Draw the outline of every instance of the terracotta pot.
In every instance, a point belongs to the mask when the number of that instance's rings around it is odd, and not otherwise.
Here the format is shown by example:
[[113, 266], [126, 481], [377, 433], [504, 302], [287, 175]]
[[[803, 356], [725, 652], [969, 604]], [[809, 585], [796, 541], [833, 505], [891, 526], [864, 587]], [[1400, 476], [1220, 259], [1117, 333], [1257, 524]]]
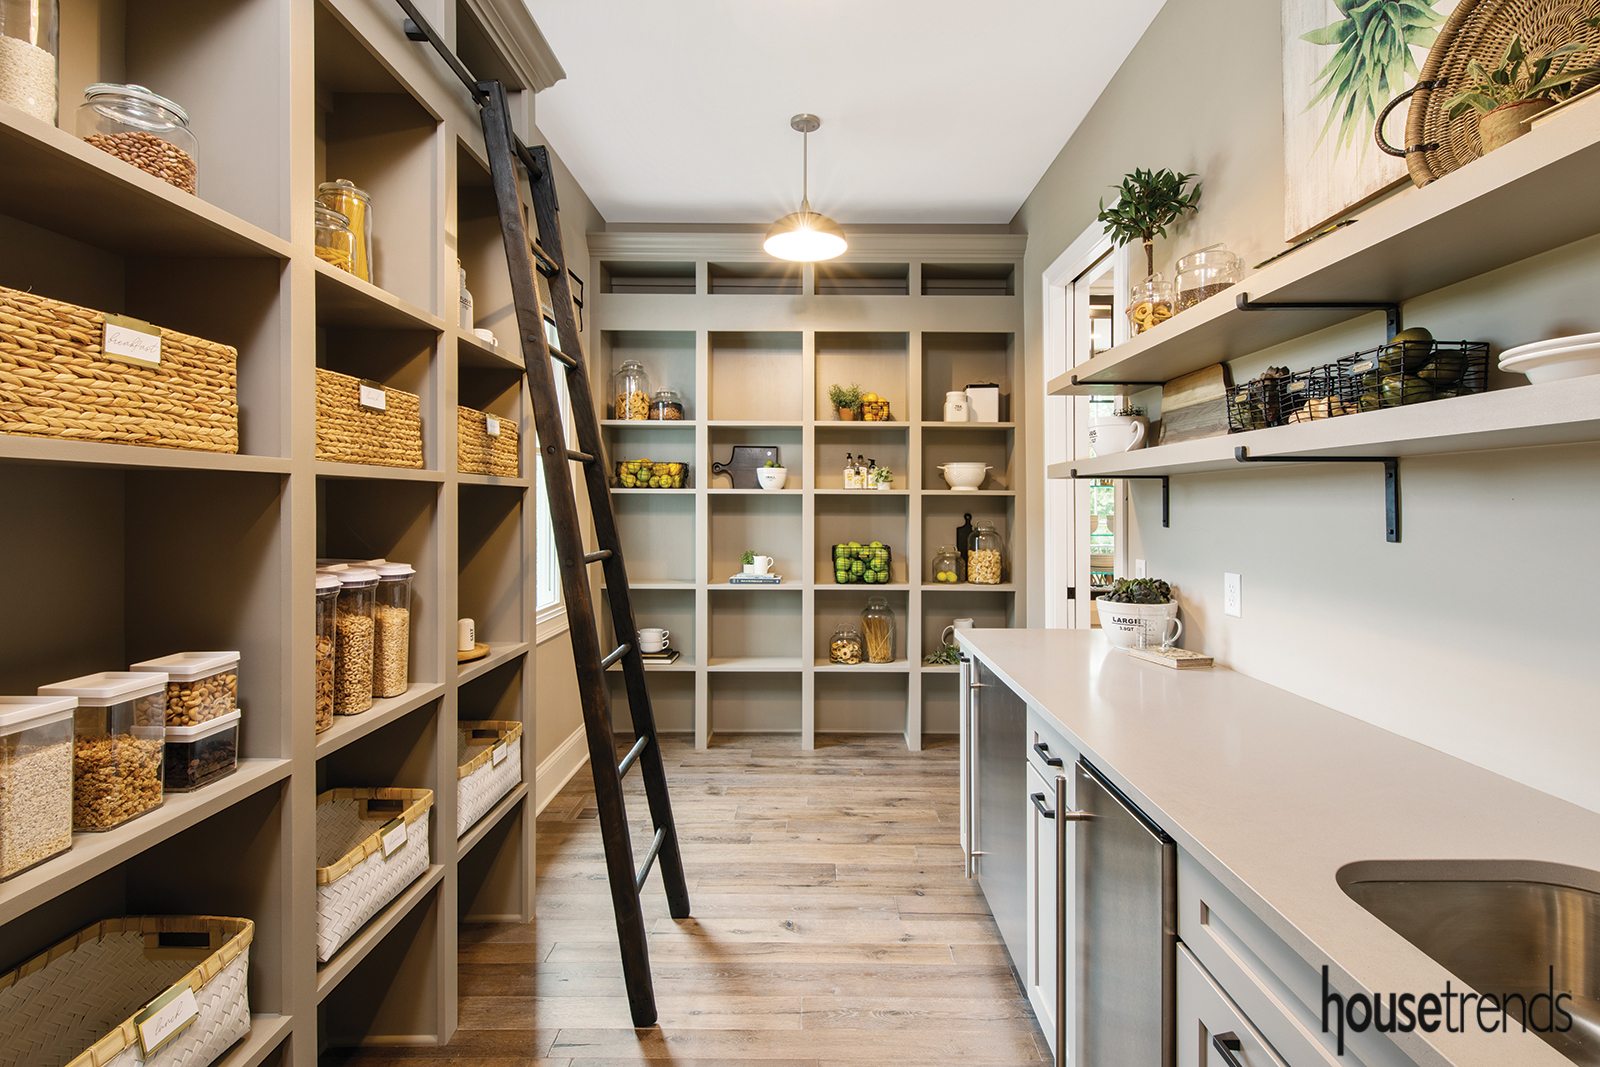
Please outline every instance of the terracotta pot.
[[1545, 99], [1535, 99], [1504, 105], [1479, 116], [1479, 132], [1484, 152], [1489, 152], [1501, 147], [1528, 132], [1528, 121], [1553, 105], [1553, 101]]
[[856, 413], [854, 409], [848, 408], [838, 408], [836, 410], [840, 421], [855, 421]]

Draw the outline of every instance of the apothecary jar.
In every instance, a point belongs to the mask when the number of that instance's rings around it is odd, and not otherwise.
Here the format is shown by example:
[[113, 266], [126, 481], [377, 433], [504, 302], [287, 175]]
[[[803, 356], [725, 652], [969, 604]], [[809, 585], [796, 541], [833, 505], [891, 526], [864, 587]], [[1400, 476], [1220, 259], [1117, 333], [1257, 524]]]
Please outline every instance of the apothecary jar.
[[1002, 583], [1002, 575], [1004, 564], [1004, 543], [992, 520], [981, 519], [976, 521], [970, 540], [967, 558], [967, 580], [972, 583], [997, 585]]
[[955, 584], [961, 580], [961, 556], [954, 545], [944, 545], [939, 547], [933, 558], [931, 566], [932, 578], [936, 583]]
[[652, 389], [650, 379], [642, 364], [636, 360], [630, 359], [623, 362], [612, 377], [612, 389], [614, 400], [612, 417], [617, 420], [648, 421]]
[[1185, 310], [1220, 292], [1238, 281], [1241, 276], [1240, 258], [1219, 243], [1188, 254], [1179, 260], [1176, 284], [1176, 311]]
[[76, 134], [86, 142], [191, 194], [196, 193], [198, 141], [190, 129], [190, 117], [178, 104], [142, 86], [130, 84], [96, 83], [88, 86], [76, 116]]
[[862, 662], [862, 638], [858, 631], [849, 627], [842, 627], [834, 631], [830, 640], [829, 659], [830, 663], [853, 665]]
[[867, 661], [871, 663], [889, 663], [893, 661], [894, 638], [894, 618], [885, 597], [876, 595], [868, 598], [862, 614], [862, 632]]

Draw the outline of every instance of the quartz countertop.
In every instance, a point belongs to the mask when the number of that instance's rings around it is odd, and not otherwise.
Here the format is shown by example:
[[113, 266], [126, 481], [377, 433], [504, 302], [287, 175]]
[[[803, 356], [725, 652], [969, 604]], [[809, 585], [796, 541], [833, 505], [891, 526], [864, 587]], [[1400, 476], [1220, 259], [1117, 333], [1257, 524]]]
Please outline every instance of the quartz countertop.
[[[1540, 860], [1600, 871], [1600, 815], [1281, 689], [1222, 668], [1179, 671], [1134, 659], [1093, 630], [977, 629], [956, 632], [963, 649], [980, 658], [1034, 709], [1056, 723], [1069, 741], [1314, 968], [1329, 965], [1333, 984], [1344, 993], [1441, 990], [1454, 976], [1346, 896], [1336, 880], [1340, 868], [1357, 860]], [[1459, 1067], [1572, 1067], [1569, 1061], [1531, 1034], [1444, 1033], [1393, 1034], [1394, 1043], [1420, 1064]]]

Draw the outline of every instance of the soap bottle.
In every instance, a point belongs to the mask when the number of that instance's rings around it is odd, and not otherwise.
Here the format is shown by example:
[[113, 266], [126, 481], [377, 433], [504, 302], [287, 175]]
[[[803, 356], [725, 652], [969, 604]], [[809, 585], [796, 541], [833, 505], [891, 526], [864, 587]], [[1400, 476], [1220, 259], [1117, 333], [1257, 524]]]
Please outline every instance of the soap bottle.
[[843, 488], [848, 489], [854, 489], [858, 487], [856, 473], [856, 469], [853, 454], [847, 453], [843, 471]]
[[875, 490], [879, 488], [879, 485], [875, 460], [870, 461], [868, 470], [866, 476], [866, 483], [865, 488]]

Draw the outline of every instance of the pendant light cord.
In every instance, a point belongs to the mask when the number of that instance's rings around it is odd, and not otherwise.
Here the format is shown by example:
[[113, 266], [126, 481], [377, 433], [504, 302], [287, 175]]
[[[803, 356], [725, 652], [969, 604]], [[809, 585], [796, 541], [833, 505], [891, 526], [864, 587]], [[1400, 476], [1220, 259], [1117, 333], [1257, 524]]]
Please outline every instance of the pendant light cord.
[[801, 209], [803, 213], [809, 213], [808, 188], [808, 150], [809, 132], [803, 132], [803, 196]]

